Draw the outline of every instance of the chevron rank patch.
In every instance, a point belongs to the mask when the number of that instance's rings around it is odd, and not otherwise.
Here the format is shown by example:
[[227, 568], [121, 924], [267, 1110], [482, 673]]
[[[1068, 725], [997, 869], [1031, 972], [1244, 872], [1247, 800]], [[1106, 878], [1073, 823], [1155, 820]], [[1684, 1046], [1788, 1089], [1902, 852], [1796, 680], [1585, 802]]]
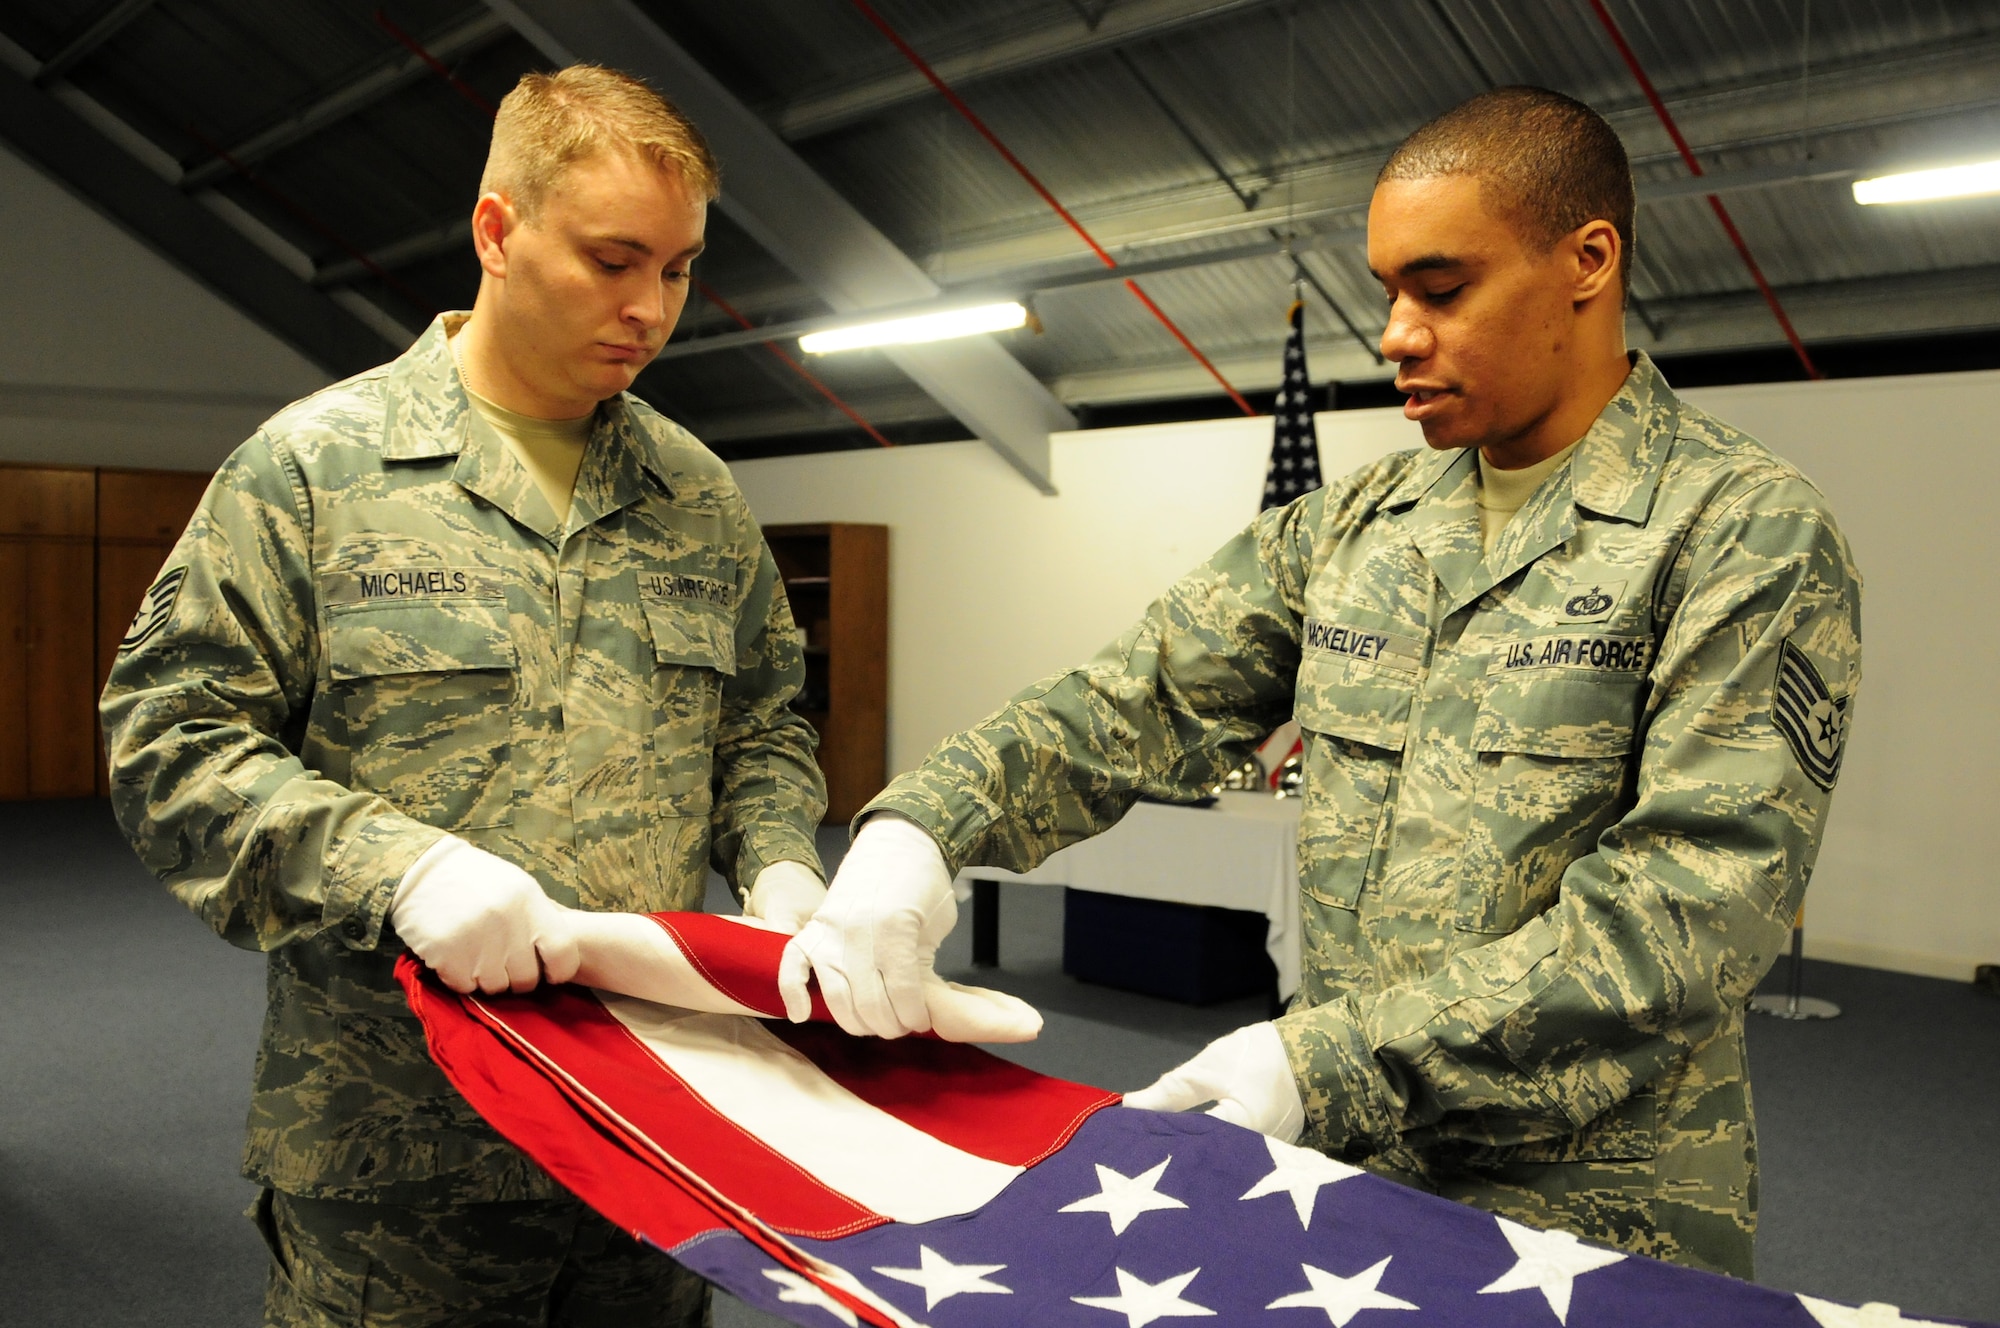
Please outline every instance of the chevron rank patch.
[[1832, 791], [1843, 759], [1849, 698], [1833, 698], [1821, 674], [1804, 653], [1787, 641], [1781, 644], [1772, 711], [1773, 723], [1784, 736], [1805, 774], [1824, 791]]
[[187, 567], [181, 566], [165, 571], [149, 589], [130, 629], [118, 646], [119, 654], [142, 645], [164, 627], [172, 613], [178, 594], [187, 574]]

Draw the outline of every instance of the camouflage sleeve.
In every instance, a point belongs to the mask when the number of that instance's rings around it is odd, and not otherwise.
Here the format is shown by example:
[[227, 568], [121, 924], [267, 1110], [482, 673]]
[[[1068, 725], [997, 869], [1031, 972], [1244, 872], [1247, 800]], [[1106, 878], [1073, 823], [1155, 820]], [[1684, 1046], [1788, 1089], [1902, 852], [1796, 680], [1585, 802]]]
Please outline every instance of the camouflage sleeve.
[[441, 835], [374, 797], [315, 777], [286, 744], [301, 731], [314, 688], [319, 652], [304, 487], [270, 441], [261, 435], [238, 450], [218, 472], [115, 658], [101, 702], [114, 813], [142, 861], [219, 934], [240, 947], [267, 950], [328, 931], [355, 950], [375, 947], [391, 895], [410, 863]]
[[725, 680], [714, 755], [713, 843], [711, 863], [737, 890], [747, 889], [765, 865], [782, 860], [802, 862], [824, 878], [813, 835], [826, 810], [825, 782], [813, 756], [818, 742], [812, 728], [790, 708], [805, 678], [803, 647], [773, 557], [746, 511], [743, 524], [754, 550], [743, 561], [756, 569], [741, 596], [736, 638], [737, 670]]
[[1081, 667], [1056, 674], [1027, 689], [985, 721], [942, 742], [917, 769], [898, 778], [855, 819], [890, 810], [916, 821], [936, 838], [952, 871], [978, 864], [1027, 871], [1066, 845], [1102, 832], [1117, 822], [1142, 795], [1189, 801], [1216, 783], [1289, 715], [1299, 658], [1304, 566], [1326, 500], [1324, 489], [1285, 508], [1271, 510], [1154, 602], [1134, 626]]
[[1777, 479], [1752, 490], [1696, 530], [1675, 565], [1665, 603], [1679, 602], [1665, 628], [1646, 706], [1632, 810], [1599, 838], [1597, 851], [1570, 864], [1553, 907], [1510, 935], [1460, 954], [1428, 978], [1287, 1015], [1277, 1021], [1304, 1096], [1310, 1142], [1363, 1155], [1408, 1136], [1522, 1142], [1568, 1134], [1677, 1066], [1731, 1021], [1776, 956], [1800, 904], [1817, 851], [1860, 668], [1859, 576], [1817, 493], [1799, 479]]

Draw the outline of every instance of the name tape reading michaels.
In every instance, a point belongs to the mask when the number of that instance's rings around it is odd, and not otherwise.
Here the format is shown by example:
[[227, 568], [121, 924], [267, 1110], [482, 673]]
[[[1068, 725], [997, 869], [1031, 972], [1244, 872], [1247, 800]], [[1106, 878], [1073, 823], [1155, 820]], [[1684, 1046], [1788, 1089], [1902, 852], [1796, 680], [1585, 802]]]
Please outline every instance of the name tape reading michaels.
[[502, 594], [498, 581], [489, 569], [418, 566], [366, 568], [327, 573], [323, 577], [323, 592], [328, 603], [446, 597], [494, 597]]

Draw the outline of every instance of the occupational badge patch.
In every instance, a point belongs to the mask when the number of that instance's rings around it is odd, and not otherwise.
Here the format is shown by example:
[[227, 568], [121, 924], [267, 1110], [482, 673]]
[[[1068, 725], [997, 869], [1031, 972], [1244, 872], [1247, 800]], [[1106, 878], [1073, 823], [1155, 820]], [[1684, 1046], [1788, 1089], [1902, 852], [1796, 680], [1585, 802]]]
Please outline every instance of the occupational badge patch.
[[169, 619], [188, 571], [184, 565], [166, 570], [149, 589], [130, 629], [118, 646], [119, 654], [139, 647], [161, 630]]
[[1789, 745], [1803, 771], [1821, 790], [1831, 792], [1837, 779], [1844, 753], [1848, 699], [1832, 697], [1821, 674], [1804, 653], [1787, 640], [1780, 645], [1777, 681], [1772, 708], [1772, 720]]
[[1563, 597], [1559, 622], [1566, 624], [1601, 622], [1610, 616], [1622, 596], [1626, 583], [1622, 581], [1572, 581], [1568, 593]]

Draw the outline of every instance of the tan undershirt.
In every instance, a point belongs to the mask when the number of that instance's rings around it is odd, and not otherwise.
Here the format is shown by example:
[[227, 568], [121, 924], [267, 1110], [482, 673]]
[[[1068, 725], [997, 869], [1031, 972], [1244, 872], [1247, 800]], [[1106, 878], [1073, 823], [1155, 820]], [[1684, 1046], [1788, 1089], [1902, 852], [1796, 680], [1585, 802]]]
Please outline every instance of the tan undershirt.
[[515, 413], [477, 394], [465, 382], [466, 375], [457, 344], [452, 347], [462, 386], [474, 408], [493, 427], [526, 470], [559, 519], [567, 519], [577, 478], [596, 412], [569, 420], [546, 420]]
[[1492, 467], [1482, 452], [1478, 454], [1479, 493], [1476, 501], [1479, 508], [1483, 549], [1490, 551], [1500, 534], [1546, 479], [1560, 467], [1574, 449], [1573, 444], [1552, 456], [1525, 468], [1505, 470]]

